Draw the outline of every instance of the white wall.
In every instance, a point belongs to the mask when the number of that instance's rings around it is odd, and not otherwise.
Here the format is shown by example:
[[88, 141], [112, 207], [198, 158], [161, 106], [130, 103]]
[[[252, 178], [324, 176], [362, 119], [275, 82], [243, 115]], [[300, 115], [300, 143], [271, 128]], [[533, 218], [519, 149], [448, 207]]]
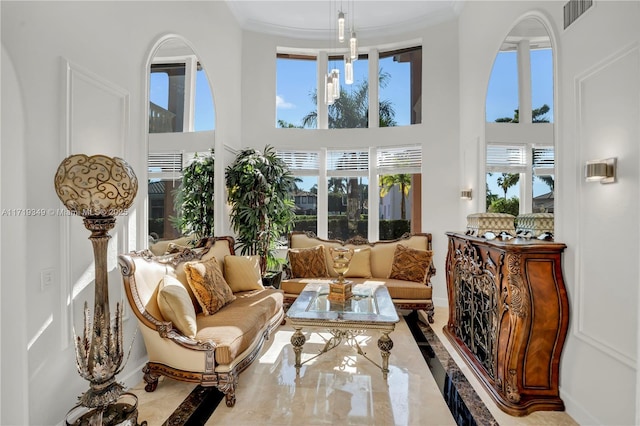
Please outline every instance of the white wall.
[[[127, 220], [133, 247], [140, 247], [146, 242], [136, 236], [143, 235], [141, 211], [146, 204], [146, 138], [144, 130], [147, 117], [145, 64], [156, 41], [166, 34], [179, 34], [191, 42], [207, 70], [216, 103], [216, 138], [237, 146], [240, 138], [240, 58], [241, 32], [223, 2], [18, 2], [2, 1], [2, 9], [3, 83], [2, 208], [55, 209], [61, 207], [53, 188], [53, 177], [59, 163], [70, 150], [103, 151], [107, 154], [121, 154], [132, 165], [140, 180], [141, 189], [129, 217], [118, 217], [119, 229], [112, 234], [110, 260], [115, 258], [114, 249], [130, 246], [122, 241]], [[80, 333], [82, 328], [78, 312], [84, 300], [93, 301], [91, 245], [80, 218], [70, 218], [67, 229], [63, 218], [47, 215], [17, 219], [2, 217], [2, 303], [3, 327], [7, 327], [6, 316], [12, 313], [23, 313], [14, 320], [25, 329], [21, 339], [12, 340], [13, 333], [2, 332], [3, 363], [2, 424], [57, 424], [89, 385], [76, 372], [67, 317], [71, 315]], [[129, 363], [118, 379], [131, 386], [141, 380], [140, 368], [147, 359], [142, 342], [138, 335]], [[9, 345], [25, 348], [21, 359], [27, 356], [27, 368], [6, 371], [4, 363], [13, 360]], [[87, 286], [67, 307], [65, 292], [80, 281], [86, 271], [89, 277]], [[115, 264], [111, 261], [110, 286], [114, 298], [123, 291]], [[111, 119], [126, 110], [125, 116], [111, 124], [86, 109], [87, 105], [105, 109]], [[54, 284], [43, 292], [40, 288], [40, 272], [46, 269], [54, 270]], [[125, 344], [130, 343], [137, 325], [130, 312], [125, 323]], [[14, 67], [17, 84], [4, 78], [11, 64], [5, 60], [5, 49]], [[72, 63], [72, 88], [67, 91], [65, 63]], [[5, 92], [15, 106], [24, 105], [24, 117], [5, 103]], [[5, 284], [12, 281], [13, 299], [5, 298]], [[70, 100], [75, 108], [68, 119], [63, 105]], [[11, 394], [4, 392], [7, 386], [18, 391]], [[28, 166], [21, 167], [20, 160], [28, 160]], [[14, 304], [6, 310], [5, 299]], [[24, 220], [24, 228], [13, 227]], [[22, 297], [15, 297], [20, 290], [26, 294]], [[4, 149], [9, 139], [12, 149]], [[13, 185], [15, 189], [5, 192], [5, 188]], [[123, 133], [113, 131], [120, 126]]]
[[330, 48], [316, 41], [288, 39], [245, 31], [243, 38], [242, 118], [242, 145], [261, 149], [267, 144], [280, 148], [326, 148], [385, 146], [421, 143], [423, 147], [423, 158], [422, 231], [433, 233], [434, 258], [437, 274], [433, 281], [435, 304], [446, 305], [446, 289], [444, 267], [447, 245], [445, 231], [462, 229], [456, 220], [460, 203], [458, 181], [458, 100], [457, 75], [458, 64], [457, 51], [457, 24], [455, 20], [439, 24], [427, 29], [390, 40], [359, 40], [360, 49], [390, 43], [399, 43], [421, 38], [423, 49], [422, 85], [423, 89], [422, 124], [392, 128], [315, 130], [303, 129], [281, 129], [275, 127], [276, 53], [278, 47], [299, 48]]
[[[473, 159], [482, 157], [477, 148], [483, 143], [485, 95], [493, 60], [501, 42], [514, 24], [527, 13], [537, 16], [547, 23], [555, 41], [556, 95], [556, 240], [567, 244], [564, 259], [564, 275], [570, 300], [570, 327], [561, 362], [561, 394], [569, 414], [581, 424], [635, 424], [636, 408], [639, 260], [638, 193], [638, 152], [640, 104], [640, 31], [637, 24], [640, 20], [640, 2], [598, 2], [567, 30], [563, 30], [562, 1], [548, 2], [466, 2], [460, 21], [460, 41], [461, 151], [467, 156], [460, 159], [463, 181], [472, 183], [473, 188], [484, 188], [483, 171]], [[583, 182], [582, 171], [585, 160], [618, 156], [620, 178], [617, 184], [603, 185]], [[475, 199], [460, 219], [478, 207]]]

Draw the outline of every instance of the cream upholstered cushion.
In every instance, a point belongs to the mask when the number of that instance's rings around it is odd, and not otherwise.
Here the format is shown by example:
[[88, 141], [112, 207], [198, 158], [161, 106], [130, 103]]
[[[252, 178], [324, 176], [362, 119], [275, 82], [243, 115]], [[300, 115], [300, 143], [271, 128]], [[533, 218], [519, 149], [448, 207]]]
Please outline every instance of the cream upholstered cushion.
[[261, 275], [260, 266], [260, 256], [241, 256], [227, 255], [224, 259], [224, 275], [227, 282], [233, 293], [242, 291], [259, 290], [264, 288]]
[[394, 279], [425, 283], [431, 261], [432, 261], [433, 251], [429, 250], [420, 250], [407, 247], [402, 244], [397, 244], [395, 251], [391, 271], [388, 277]]
[[[360, 278], [371, 278], [371, 264], [370, 259], [371, 249], [369, 246], [364, 248], [360, 248], [354, 249], [354, 253], [349, 265], [349, 270], [345, 273], [345, 277]], [[331, 276], [335, 276], [339, 275], [334, 270], [332, 261], [329, 261], [328, 268]], [[327, 251], [331, 252], [328, 248]]]
[[324, 246], [322, 245], [318, 245], [310, 248], [293, 249], [289, 249], [288, 253], [292, 276], [292, 278], [315, 278], [328, 277], [328, 272]]
[[216, 258], [212, 256], [209, 260], [186, 262], [184, 268], [188, 283], [192, 290], [205, 315], [212, 315], [229, 302], [231, 302], [236, 299], [231, 289], [224, 278], [222, 271]]
[[157, 304], [164, 319], [172, 322], [175, 327], [184, 335], [193, 339], [197, 332], [196, 315], [195, 310], [190, 297], [185, 287], [176, 278], [169, 275], [165, 275], [158, 285]]

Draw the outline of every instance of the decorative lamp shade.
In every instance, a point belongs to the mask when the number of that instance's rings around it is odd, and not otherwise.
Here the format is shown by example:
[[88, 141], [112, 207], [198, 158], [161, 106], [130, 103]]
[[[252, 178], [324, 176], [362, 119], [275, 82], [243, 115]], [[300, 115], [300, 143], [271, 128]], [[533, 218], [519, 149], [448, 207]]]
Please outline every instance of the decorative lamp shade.
[[61, 162], [55, 176], [55, 187], [57, 195], [68, 210], [82, 217], [107, 217], [124, 214], [132, 203], [137, 193], [138, 185], [138, 180], [131, 166], [121, 158], [101, 155], [88, 156], [83, 154], [69, 156]]

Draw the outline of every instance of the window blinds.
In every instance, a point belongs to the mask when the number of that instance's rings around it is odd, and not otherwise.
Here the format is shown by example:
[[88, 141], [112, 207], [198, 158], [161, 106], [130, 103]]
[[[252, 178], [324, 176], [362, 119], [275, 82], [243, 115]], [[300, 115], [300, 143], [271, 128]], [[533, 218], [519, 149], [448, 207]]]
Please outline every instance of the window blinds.
[[526, 145], [497, 145], [488, 144], [486, 154], [486, 166], [487, 172], [523, 173], [527, 171], [526, 152]]
[[306, 174], [317, 175], [319, 168], [319, 152], [315, 151], [285, 150], [278, 150], [276, 154], [278, 158], [284, 161], [294, 175]]
[[368, 176], [369, 162], [369, 155], [368, 151], [348, 150], [327, 150], [327, 176]]
[[149, 152], [148, 157], [148, 164], [149, 178], [164, 179], [176, 179], [181, 178], [183, 166], [183, 152], [179, 151], [170, 151], [168, 152]]
[[377, 167], [379, 174], [394, 174], [403, 173], [408, 174], [421, 173], [422, 159], [422, 146], [406, 146], [404, 147], [382, 147], [377, 149]]

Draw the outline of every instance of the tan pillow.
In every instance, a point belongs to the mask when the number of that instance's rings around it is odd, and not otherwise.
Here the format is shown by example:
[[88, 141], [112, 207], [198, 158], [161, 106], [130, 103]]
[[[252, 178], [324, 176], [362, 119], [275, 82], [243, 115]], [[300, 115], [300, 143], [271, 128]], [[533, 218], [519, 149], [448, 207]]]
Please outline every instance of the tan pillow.
[[[349, 266], [349, 270], [345, 273], [345, 277], [360, 278], [372, 278], [371, 269], [370, 256], [371, 250], [370, 246], [364, 248], [354, 249], [354, 253]], [[337, 275], [333, 269], [333, 265], [329, 263], [329, 272], [332, 272]]]
[[225, 279], [231, 289], [234, 293], [242, 291], [259, 290], [264, 288], [261, 275], [260, 266], [260, 256], [238, 256], [228, 255], [224, 257], [224, 270]]
[[311, 248], [297, 249], [289, 249], [288, 252], [289, 261], [291, 269], [292, 278], [324, 278], [329, 276], [326, 261], [324, 246], [322, 244]]
[[193, 304], [187, 290], [178, 279], [169, 275], [166, 275], [160, 282], [158, 286], [157, 302], [161, 313], [164, 319], [172, 322], [174, 327], [187, 337], [194, 338], [197, 332], [196, 315]]
[[433, 257], [433, 251], [429, 250], [420, 250], [407, 247], [401, 244], [397, 244], [395, 251], [391, 271], [388, 278], [417, 282], [424, 283], [426, 282], [427, 273]]
[[184, 265], [184, 270], [189, 284], [205, 315], [212, 315], [225, 305], [236, 299], [232, 291], [224, 278], [223, 274], [216, 258], [213, 257], [207, 260], [187, 262]]

